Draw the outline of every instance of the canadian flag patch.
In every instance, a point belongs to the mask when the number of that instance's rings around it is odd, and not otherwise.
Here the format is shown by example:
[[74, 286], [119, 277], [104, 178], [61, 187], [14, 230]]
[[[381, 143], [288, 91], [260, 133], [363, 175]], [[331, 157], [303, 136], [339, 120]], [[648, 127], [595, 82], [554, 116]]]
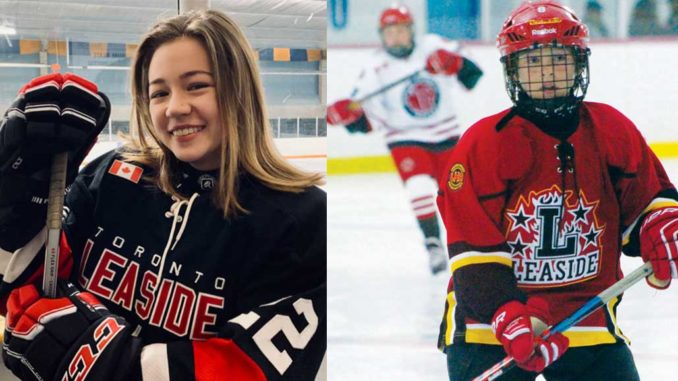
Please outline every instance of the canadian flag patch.
[[124, 178], [135, 183], [138, 183], [143, 173], [143, 169], [141, 167], [118, 160], [115, 160], [111, 166], [108, 172], [111, 174]]

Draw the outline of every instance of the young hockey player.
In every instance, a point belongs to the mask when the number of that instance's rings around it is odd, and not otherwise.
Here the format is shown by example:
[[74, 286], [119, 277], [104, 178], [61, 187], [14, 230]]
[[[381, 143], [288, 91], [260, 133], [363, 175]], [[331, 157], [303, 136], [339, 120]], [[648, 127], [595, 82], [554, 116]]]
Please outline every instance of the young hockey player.
[[[42, 76], [28, 83], [6, 114], [0, 130], [0, 258], [3, 278], [0, 293], [7, 302], [7, 327], [2, 357], [7, 367], [22, 380], [315, 380], [326, 348], [326, 194], [314, 186], [322, 181], [320, 175], [303, 173], [288, 164], [275, 149], [269, 131], [256, 59], [241, 30], [222, 12], [206, 11], [180, 15], [155, 25], [140, 44], [132, 67], [133, 133], [125, 148], [101, 156], [75, 177], [80, 162], [109, 117], [110, 104], [93, 83], [71, 74]], [[45, 234], [45, 202], [51, 154], [69, 152], [69, 190], [65, 201], [60, 272], [63, 279], [59, 298], [43, 298], [35, 285], [41, 279]]]
[[[483, 73], [473, 62], [459, 54], [459, 45], [433, 34], [428, 34], [416, 39], [413, 30], [413, 19], [408, 9], [400, 4], [383, 10], [378, 24], [383, 47], [376, 51], [361, 73], [350, 99], [342, 99], [328, 107], [327, 116], [329, 124], [344, 125], [351, 132], [369, 132], [379, 127], [384, 130], [386, 142], [410, 198], [411, 206], [425, 239], [430, 268], [434, 274], [445, 269], [447, 264], [447, 254], [441, 241], [435, 203], [435, 194], [439, 177], [443, 174], [443, 167], [458, 139], [461, 132], [457, 118], [457, 111], [461, 102], [452, 95], [453, 89], [460, 84], [467, 89], [472, 89]], [[418, 70], [422, 71], [407, 81], [361, 103], [354, 101]]]
[[587, 28], [572, 11], [552, 0], [525, 2], [510, 14], [497, 37], [508, 93], [515, 106], [479, 121], [464, 135], [453, 154], [438, 202], [447, 230], [452, 273], [439, 345], [447, 354], [449, 378], [454, 381], [471, 380], [509, 354], [519, 366], [497, 380], [534, 380], [541, 371], [547, 380], [610, 380], [635, 381], [639, 378], [627, 340], [617, 324], [616, 310], [621, 298], [616, 298], [569, 330], [545, 340], [536, 337], [545, 326], [558, 323], [603, 290], [623, 277], [620, 267], [620, 251], [652, 263], [656, 277], [648, 280], [653, 287], [666, 288], [678, 274], [678, 195], [663, 168], [633, 123], [610, 105], [583, 101], [589, 82]]

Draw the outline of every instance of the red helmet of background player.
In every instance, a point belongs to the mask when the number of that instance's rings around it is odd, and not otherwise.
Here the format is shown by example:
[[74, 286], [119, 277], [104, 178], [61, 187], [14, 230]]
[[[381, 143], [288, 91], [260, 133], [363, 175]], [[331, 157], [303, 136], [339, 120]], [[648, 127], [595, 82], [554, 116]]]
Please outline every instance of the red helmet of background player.
[[379, 28], [380, 30], [387, 26], [391, 25], [402, 24], [409, 25], [413, 24], [413, 19], [411, 14], [408, 8], [403, 5], [394, 5], [382, 11], [379, 21]]
[[[589, 82], [588, 67], [588, 56], [590, 52], [587, 46], [588, 38], [588, 28], [580, 20], [571, 9], [553, 0], [535, 0], [524, 2], [510, 14], [504, 23], [497, 37], [497, 43], [504, 68], [506, 87], [510, 97], [516, 106], [528, 112], [536, 112], [542, 116], [549, 117], [562, 113], [572, 112], [577, 109], [578, 105], [583, 99]], [[518, 79], [517, 52], [546, 47], [566, 48], [571, 51], [575, 59], [574, 82], [569, 95], [565, 97], [538, 100], [530, 98], [521, 87]]]
[[[414, 39], [414, 32], [412, 28], [413, 22], [413, 18], [409, 10], [405, 5], [393, 5], [382, 12], [379, 19], [379, 29], [382, 40], [382, 44], [387, 53], [397, 58], [403, 58], [408, 56], [412, 53], [415, 44]], [[409, 45], [399, 45], [387, 46], [384, 40], [383, 32], [385, 28], [395, 25], [403, 25], [409, 28], [411, 38]]]

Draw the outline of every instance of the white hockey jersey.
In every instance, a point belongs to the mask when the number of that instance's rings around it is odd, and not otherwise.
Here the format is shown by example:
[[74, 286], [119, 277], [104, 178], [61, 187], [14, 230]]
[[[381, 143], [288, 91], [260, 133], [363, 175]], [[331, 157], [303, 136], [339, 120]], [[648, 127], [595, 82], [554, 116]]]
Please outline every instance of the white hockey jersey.
[[460, 45], [455, 41], [450, 41], [431, 33], [415, 40], [415, 48], [407, 58], [395, 58], [381, 48], [375, 51], [361, 73], [351, 95], [351, 99], [356, 100], [421, 69], [418, 75], [364, 102], [362, 106], [371, 125], [376, 129], [384, 129], [386, 143], [390, 144], [408, 141], [428, 143], [437, 143], [458, 137], [461, 133], [457, 115], [458, 102], [452, 95], [455, 86], [461, 86], [456, 76], [450, 76], [441, 74], [433, 75], [423, 70], [428, 56], [437, 49], [443, 49], [460, 53]]

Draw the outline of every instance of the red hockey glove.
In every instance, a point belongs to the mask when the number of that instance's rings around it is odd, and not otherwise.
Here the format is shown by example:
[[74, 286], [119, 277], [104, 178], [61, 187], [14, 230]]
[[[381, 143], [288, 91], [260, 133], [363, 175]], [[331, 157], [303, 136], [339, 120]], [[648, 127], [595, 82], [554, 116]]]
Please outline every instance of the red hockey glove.
[[343, 99], [336, 102], [327, 108], [327, 123], [334, 125], [348, 125], [357, 121], [364, 115], [363, 109], [361, 108], [360, 104], [350, 99]]
[[536, 318], [535, 323], [547, 325], [550, 319], [550, 315], [546, 301], [537, 297], [528, 299], [527, 305], [516, 301], [512, 301], [505, 304], [497, 310], [492, 320], [492, 328], [497, 338], [502, 344], [507, 354], [515, 359], [517, 365], [526, 370], [539, 373], [559, 358], [567, 349], [570, 341], [560, 333], [555, 334], [544, 340], [536, 336], [531, 320]]
[[441, 49], [438, 49], [429, 55], [426, 62], [426, 71], [432, 74], [438, 74], [453, 75], [459, 72], [463, 66], [463, 58], [459, 55], [453, 52]]
[[665, 289], [669, 287], [672, 278], [678, 278], [678, 207], [664, 207], [650, 213], [646, 216], [640, 229], [639, 237], [642, 257], [645, 262], [651, 262], [655, 276], [648, 277], [647, 281], [650, 286], [660, 289]]
[[7, 323], [2, 354], [5, 365], [22, 380], [98, 380], [102, 381], [121, 380], [126, 376], [140, 378], [139, 364], [140, 340], [131, 336], [131, 329], [124, 319], [111, 314], [92, 294], [78, 291], [70, 284], [60, 283], [60, 290], [64, 296], [54, 299], [42, 298], [39, 292], [33, 284], [16, 289], [10, 294], [7, 304]]

